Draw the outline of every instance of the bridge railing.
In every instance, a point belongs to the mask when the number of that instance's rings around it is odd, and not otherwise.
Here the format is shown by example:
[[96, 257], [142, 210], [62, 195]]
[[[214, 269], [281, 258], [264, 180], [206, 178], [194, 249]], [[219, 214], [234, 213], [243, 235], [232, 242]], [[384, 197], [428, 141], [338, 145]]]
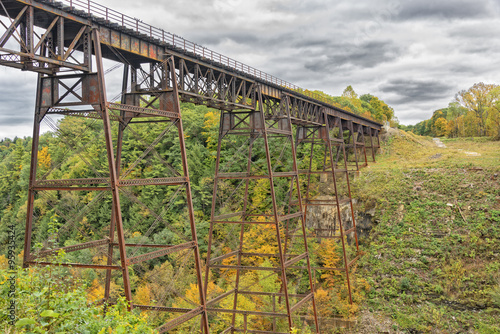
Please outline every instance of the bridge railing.
[[190, 52], [206, 59], [245, 73], [259, 79], [294, 91], [331, 105], [330, 101], [324, 97], [301, 88], [293, 84], [235, 60], [202, 46], [159, 28], [154, 27], [137, 18], [131, 17], [92, 1], [88, 0], [45, 0], [45, 2], [54, 3], [58, 2], [75, 10], [83, 11], [91, 17], [104, 19], [110, 24], [115, 23], [138, 34], [142, 34], [150, 38], [169, 44], [175, 48], [179, 48], [186, 52]]

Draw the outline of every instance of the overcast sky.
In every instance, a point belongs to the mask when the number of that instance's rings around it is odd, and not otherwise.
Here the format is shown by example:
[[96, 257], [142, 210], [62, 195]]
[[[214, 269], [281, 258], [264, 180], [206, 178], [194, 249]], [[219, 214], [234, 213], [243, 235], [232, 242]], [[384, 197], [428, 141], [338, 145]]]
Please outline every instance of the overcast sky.
[[[396, 115], [402, 124], [414, 124], [431, 116], [434, 110], [447, 106], [459, 90], [466, 89], [479, 82], [500, 84], [500, 1], [496, 0], [393, 0], [220, 0], [104, 0], [99, 3], [173, 33], [304, 88], [321, 90], [332, 95], [340, 95], [346, 86], [351, 85], [359, 95], [369, 93], [379, 97], [394, 108]], [[36, 75], [0, 66], [0, 137], [31, 136]]]

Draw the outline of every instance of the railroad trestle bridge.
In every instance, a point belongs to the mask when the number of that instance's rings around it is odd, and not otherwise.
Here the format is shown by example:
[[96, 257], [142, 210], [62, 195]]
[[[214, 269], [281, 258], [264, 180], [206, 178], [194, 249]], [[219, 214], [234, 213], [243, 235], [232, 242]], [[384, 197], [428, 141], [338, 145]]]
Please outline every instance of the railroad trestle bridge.
[[[320, 321], [314, 296], [315, 271], [340, 271], [345, 275], [348, 294], [352, 302], [349, 270], [359, 257], [359, 251], [349, 177], [375, 158], [381, 124], [345, 111], [300, 88], [210, 50], [88, 0], [0, 0], [1, 27], [0, 34], [0, 65], [38, 73], [23, 265], [55, 265], [96, 271], [105, 286], [101, 302], [113, 302], [114, 281], [124, 282], [119, 289], [133, 307], [158, 313], [160, 333], [185, 326], [205, 333], [219, 331], [211, 327], [214, 318], [225, 327], [221, 332], [278, 333], [305, 325], [320, 333]], [[201, 258], [187, 158], [181, 102], [189, 102], [220, 110], [220, 123], [206, 258]], [[311, 263], [307, 240], [311, 237], [339, 239], [343, 253], [342, 265], [334, 268], [315, 267]], [[67, 153], [54, 162], [49, 170], [41, 170], [38, 163], [41, 129], [45, 121], [67, 146]], [[337, 207], [339, 224], [336, 228], [311, 231], [306, 228], [307, 208], [316, 205]], [[105, 59], [123, 65], [121, 93], [114, 101], [107, 100], [105, 73]], [[40, 225], [45, 218], [38, 208], [38, 201], [43, 201], [59, 215], [62, 225], [51, 242], [41, 239]], [[149, 305], [137, 304], [132, 276], [154, 286], [167, 286]], [[252, 251], [250, 232], [256, 225], [268, 238], [272, 252]], [[314, 185], [326, 175], [336, 190], [332, 200], [316, 200]], [[87, 215], [104, 210], [108, 202], [111, 208], [110, 216], [101, 218], [102, 229], [90, 231], [83, 225]], [[82, 163], [87, 171], [84, 177], [61, 175], [57, 170], [69, 161]], [[276, 290], [263, 292], [248, 283], [248, 274], [278, 283]], [[154, 205], [142, 202], [137, 193], [154, 188], [167, 196]], [[62, 116], [85, 118], [85, 127], [60, 128], [56, 120]], [[196, 291], [196, 301], [179, 291], [176, 280], [193, 281]], [[167, 263], [166, 274], [149, 275], [150, 262], [159, 259]], [[342, 205], [349, 205], [353, 224], [346, 230], [339, 212]], [[79, 230], [79, 243], [59, 246], [57, 239], [70, 235], [73, 230]], [[245, 309], [244, 300], [257, 297], [268, 309]], [[52, 257], [61, 250], [74, 255], [72, 262], [56, 262]], [[169, 211], [175, 208], [184, 212], [181, 223], [169, 221]], [[211, 286], [211, 280], [225, 280], [230, 289], [221, 292]], [[136, 215], [138, 222], [130, 221], [128, 210], [133, 206], [141, 207], [145, 213]], [[261, 205], [251, 198], [251, 191], [258, 188], [266, 197]], [[160, 225], [177, 237], [162, 238], [154, 236]], [[163, 168], [148, 174], [141, 172], [153, 161]], [[127, 136], [136, 138], [137, 148], [124, 147], [124, 140]], [[157, 145], [167, 145], [172, 158], [158, 153]], [[143, 226], [141, 238], [130, 235], [137, 224]], [[354, 236], [350, 252], [345, 238], [347, 234]], [[298, 169], [298, 159], [308, 162], [308, 168]], [[323, 158], [320, 166], [312, 161], [318, 154]], [[66, 204], [64, 211], [56, 204], [62, 201]], [[95, 158], [96, 149], [105, 159]], [[75, 200], [75, 193], [86, 200]]]

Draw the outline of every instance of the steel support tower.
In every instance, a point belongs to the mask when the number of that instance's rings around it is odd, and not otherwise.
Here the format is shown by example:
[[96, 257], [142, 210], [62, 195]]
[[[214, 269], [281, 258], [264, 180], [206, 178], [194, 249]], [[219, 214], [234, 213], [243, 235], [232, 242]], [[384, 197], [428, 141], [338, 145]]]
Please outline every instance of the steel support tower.
[[[257, 85], [253, 94], [255, 103], [250, 110], [223, 111], [221, 118], [211, 219], [205, 283], [206, 290], [210, 281], [230, 280], [231, 290], [215, 295], [207, 291], [209, 312], [220, 315], [228, 314], [225, 333], [243, 332], [248, 333], [288, 333], [294, 327], [300, 328], [304, 324], [319, 333], [318, 327], [305, 225], [290, 113], [290, 105], [288, 95], [278, 99], [265, 98]], [[260, 284], [249, 278], [259, 276], [262, 281], [269, 280], [280, 283], [263, 291], [255, 291], [254, 286]], [[242, 307], [246, 298], [251, 298], [264, 307], [259, 310], [246, 310]], [[268, 248], [266, 252], [261, 249], [254, 249], [255, 236], [266, 239]], [[236, 144], [237, 151], [228, 154], [223, 153], [222, 146], [228, 151], [231, 142]], [[232, 305], [231, 309], [221, 306], [227, 299]], [[301, 278], [308, 283], [300, 285]], [[216, 237], [224, 234], [224, 238]]]

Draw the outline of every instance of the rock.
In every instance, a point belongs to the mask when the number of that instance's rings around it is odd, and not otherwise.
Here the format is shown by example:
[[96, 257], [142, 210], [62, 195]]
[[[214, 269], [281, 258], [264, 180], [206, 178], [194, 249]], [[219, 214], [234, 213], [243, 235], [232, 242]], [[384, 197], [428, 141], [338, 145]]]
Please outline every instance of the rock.
[[[307, 228], [318, 230], [326, 229], [338, 232], [339, 228], [337, 208], [335, 205], [329, 206], [310, 206], [307, 210]], [[367, 237], [373, 226], [373, 217], [375, 213], [375, 207], [365, 212], [360, 212], [355, 209], [356, 229], [358, 237]], [[340, 212], [341, 218], [344, 226], [344, 230], [349, 230], [353, 225], [350, 203], [346, 201], [341, 205]], [[319, 196], [314, 200], [326, 201], [334, 203], [336, 199], [332, 196]], [[352, 232], [347, 235], [347, 242], [350, 244], [354, 239], [354, 233]], [[356, 205], [356, 200], [353, 200], [353, 204]]]
[[372, 217], [374, 216], [376, 211], [375, 208], [375, 207], [371, 209], [367, 211], [366, 210], [366, 214], [372, 216]]
[[481, 154], [476, 152], [467, 152], [466, 150], [465, 154], [468, 156], [481, 156]]

